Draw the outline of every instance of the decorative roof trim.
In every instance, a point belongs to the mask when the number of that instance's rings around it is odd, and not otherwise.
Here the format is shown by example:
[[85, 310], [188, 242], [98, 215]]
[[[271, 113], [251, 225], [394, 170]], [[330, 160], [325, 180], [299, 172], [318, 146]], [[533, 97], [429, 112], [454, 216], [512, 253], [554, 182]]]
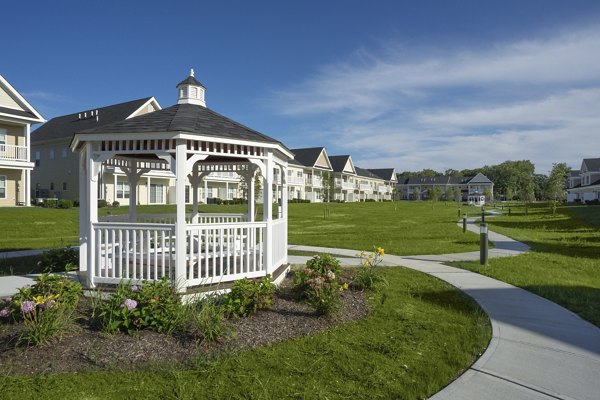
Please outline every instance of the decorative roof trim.
[[[33, 113], [37, 119], [34, 120], [37, 122], [46, 122], [46, 121], [29, 102], [27, 102], [13, 86], [0, 74], [0, 85], [4, 86], [16, 99], [23, 106]], [[35, 119], [23, 118], [29, 120], [33, 120]]]
[[124, 119], [129, 119], [134, 117], [144, 108], [151, 104], [158, 110], [162, 110], [162, 108], [158, 102], [154, 97], [151, 97], [150, 99], [133, 112], [127, 117]]

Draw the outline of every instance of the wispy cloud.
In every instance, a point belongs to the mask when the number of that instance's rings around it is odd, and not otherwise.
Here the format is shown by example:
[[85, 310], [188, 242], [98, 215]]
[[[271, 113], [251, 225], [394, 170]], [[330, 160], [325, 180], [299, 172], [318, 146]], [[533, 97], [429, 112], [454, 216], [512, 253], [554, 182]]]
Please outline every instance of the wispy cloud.
[[413, 48], [410, 53], [401, 47], [387, 48], [384, 55], [362, 51], [345, 62], [326, 66], [304, 82], [276, 93], [278, 111], [292, 119], [312, 120], [311, 129], [323, 132], [323, 144], [333, 148], [334, 152], [351, 152], [354, 159], [368, 167], [394, 166], [399, 169], [444, 168], [466, 168], [501, 162], [508, 159], [531, 159], [542, 173], [547, 171], [553, 162], [565, 161], [577, 166], [583, 156], [600, 156], [589, 153], [600, 129], [600, 117], [597, 113], [600, 95], [600, 28], [558, 33], [552, 37], [497, 44], [477, 49], [426, 49], [417, 57]]
[[66, 101], [67, 99], [65, 96], [58, 94], [42, 91], [30, 91], [32, 92], [28, 92], [22, 93], [23, 96], [28, 99], [34, 99], [42, 101]]

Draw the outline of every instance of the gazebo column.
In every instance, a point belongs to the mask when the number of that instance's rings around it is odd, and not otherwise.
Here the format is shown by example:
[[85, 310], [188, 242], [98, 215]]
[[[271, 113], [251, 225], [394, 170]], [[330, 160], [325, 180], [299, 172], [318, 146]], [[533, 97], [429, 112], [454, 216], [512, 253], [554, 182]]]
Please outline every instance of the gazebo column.
[[185, 269], [186, 253], [186, 245], [187, 237], [186, 227], [185, 192], [185, 179], [187, 175], [186, 170], [187, 152], [186, 141], [179, 139], [176, 145], [175, 176], [176, 174], [176, 214], [175, 233], [176, 237], [175, 244], [175, 283], [179, 291], [185, 290], [186, 282], [186, 273]]
[[267, 222], [266, 225], [265, 245], [266, 243], [265, 255], [266, 273], [270, 275], [273, 271], [273, 221], [272, 217], [273, 195], [273, 172], [274, 164], [272, 151], [268, 151], [267, 155], [263, 185], [263, 220]]
[[247, 197], [248, 204], [247, 213], [247, 222], [254, 222], [255, 218], [255, 190], [254, 179], [256, 171], [256, 167], [252, 164], [248, 165], [248, 170], [243, 173], [240, 172], [240, 174], [245, 181], [247, 189], [246, 193]]
[[288, 236], [288, 192], [287, 171], [287, 167], [282, 167], [282, 198], [282, 217], [284, 221], [285, 227], [285, 233], [286, 231], [284, 242], [285, 256], [284, 263], [287, 264], [287, 258]]
[[199, 201], [198, 190], [199, 186], [202, 181], [208, 174], [207, 172], [200, 173], [198, 170], [198, 164], [194, 164], [192, 174], [188, 175], [188, 179], [190, 183], [192, 194], [192, 216], [191, 220], [193, 224], [197, 224], [199, 217]]
[[79, 224], [79, 270], [80, 280], [86, 283], [86, 287], [92, 287], [92, 283], [91, 279], [92, 275], [89, 269], [91, 265], [88, 262], [88, 248], [93, 247], [90, 236], [91, 226], [89, 215], [88, 189], [90, 182], [88, 168], [88, 144], [79, 153], [80, 172], [79, 177], [79, 190], [80, 206], [79, 211], [80, 215]]

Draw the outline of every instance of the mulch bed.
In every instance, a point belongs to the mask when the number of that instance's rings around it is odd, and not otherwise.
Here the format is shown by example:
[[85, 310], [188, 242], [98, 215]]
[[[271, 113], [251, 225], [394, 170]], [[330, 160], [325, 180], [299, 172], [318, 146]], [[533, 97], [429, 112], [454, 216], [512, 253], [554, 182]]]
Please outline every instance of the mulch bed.
[[89, 301], [84, 299], [80, 302], [78, 310], [82, 317], [72, 331], [60, 339], [38, 347], [16, 347], [16, 338], [20, 334], [21, 326], [17, 324], [0, 324], [0, 374], [29, 374], [73, 372], [107, 370], [133, 370], [146, 369], [172, 363], [193, 365], [193, 361], [200, 356], [211, 357], [225, 351], [234, 351], [253, 348], [287, 340], [296, 337], [308, 335], [345, 323], [364, 318], [369, 312], [363, 292], [346, 291], [342, 293], [342, 309], [332, 318], [315, 315], [311, 308], [294, 300], [289, 291], [289, 280], [283, 284], [275, 303], [270, 309], [260, 311], [253, 316], [229, 321], [234, 333], [216, 342], [199, 342], [194, 338], [183, 336], [170, 336], [149, 331], [141, 331], [135, 336], [120, 334], [107, 336], [90, 326], [88, 318], [90, 314]]

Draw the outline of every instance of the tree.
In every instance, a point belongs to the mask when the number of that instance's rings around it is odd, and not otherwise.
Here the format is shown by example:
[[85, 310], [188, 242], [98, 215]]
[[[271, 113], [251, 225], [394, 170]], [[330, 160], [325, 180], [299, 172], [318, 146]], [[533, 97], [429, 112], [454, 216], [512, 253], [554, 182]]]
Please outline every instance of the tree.
[[440, 198], [442, 191], [440, 187], [438, 186], [434, 186], [430, 189], [429, 190], [429, 194], [430, 200], [434, 201], [438, 201]]
[[460, 172], [457, 170], [451, 168], [444, 170], [444, 176], [448, 176], [455, 177], [460, 176]]
[[545, 185], [544, 191], [546, 199], [551, 202], [552, 212], [553, 216], [555, 216], [558, 203], [564, 201], [566, 190], [566, 183], [570, 170], [566, 163], [554, 163], [551, 171]]
[[491, 193], [490, 189], [487, 187], [485, 187], [483, 191], [483, 194], [486, 199], [487, 200], [491, 200], [491, 196], [490, 198]]
[[421, 191], [420, 187], [415, 187], [413, 190], [413, 194], [415, 198], [415, 200], [420, 200], [421, 198]]
[[511, 187], [507, 187], [505, 191], [505, 196], [506, 200], [512, 200], [514, 197], [514, 193], [512, 188]]
[[333, 175], [328, 172], [324, 172], [322, 177], [323, 183], [324, 193], [324, 199], [322, 199], [326, 202], [331, 202], [333, 199], [335, 195], [335, 183]]
[[447, 186], [445, 193], [446, 202], [447, 201], [451, 201], [453, 200], [453, 196], [454, 192], [452, 187], [451, 186]]
[[455, 186], [454, 189], [454, 200], [458, 202], [462, 201], [462, 192], [459, 186]]

